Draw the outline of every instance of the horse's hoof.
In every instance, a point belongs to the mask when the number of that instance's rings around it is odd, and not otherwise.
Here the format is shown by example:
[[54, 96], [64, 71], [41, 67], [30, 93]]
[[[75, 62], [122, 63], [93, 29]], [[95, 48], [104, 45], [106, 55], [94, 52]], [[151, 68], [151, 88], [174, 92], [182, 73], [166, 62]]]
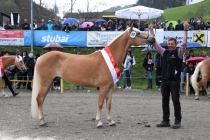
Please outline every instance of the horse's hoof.
[[4, 95], [4, 98], [8, 98], [9, 96], [8, 95]]
[[195, 100], [199, 100], [199, 97], [195, 97]]
[[97, 128], [103, 128], [103, 124], [101, 121], [99, 123], [98, 121]]
[[109, 122], [109, 126], [116, 126], [116, 123], [112, 120], [113, 121]]
[[40, 127], [47, 127], [48, 125], [47, 124], [49, 123], [42, 123], [41, 125], [40, 123]]

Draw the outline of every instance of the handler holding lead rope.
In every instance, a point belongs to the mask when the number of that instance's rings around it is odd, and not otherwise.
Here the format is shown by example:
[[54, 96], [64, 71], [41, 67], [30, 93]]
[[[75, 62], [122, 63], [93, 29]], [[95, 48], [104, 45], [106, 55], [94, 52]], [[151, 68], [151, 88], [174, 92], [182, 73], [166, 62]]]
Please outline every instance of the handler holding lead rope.
[[[153, 44], [158, 53], [163, 57], [162, 64], [162, 70], [161, 74], [162, 78], [161, 92], [162, 96], [162, 101], [163, 119], [161, 123], [156, 125], [158, 127], [170, 127], [170, 118], [169, 120], [170, 114], [169, 104], [170, 94], [171, 94], [174, 107], [175, 121], [174, 125], [172, 125], [173, 130], [181, 127], [181, 118], [182, 120], [181, 111], [180, 96], [179, 92], [180, 88], [180, 78], [182, 62], [182, 58], [184, 53], [186, 49], [188, 28], [189, 28], [189, 24], [185, 21], [184, 23], [184, 27], [185, 29], [182, 43], [178, 50], [176, 47], [177, 46], [177, 42], [175, 38], [169, 38], [168, 43], [168, 49], [163, 48], [156, 42]], [[150, 35], [154, 36], [153, 28], [153, 24], [149, 25]]]

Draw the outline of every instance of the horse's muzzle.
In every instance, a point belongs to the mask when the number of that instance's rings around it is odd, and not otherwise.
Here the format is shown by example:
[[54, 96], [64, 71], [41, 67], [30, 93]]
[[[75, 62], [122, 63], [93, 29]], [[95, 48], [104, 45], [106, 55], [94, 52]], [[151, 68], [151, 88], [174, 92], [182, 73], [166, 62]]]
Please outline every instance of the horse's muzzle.
[[22, 69], [21, 67], [21, 72], [24, 73], [27, 71], [27, 68], [23, 67]]
[[146, 41], [147, 44], [152, 45], [156, 42], [156, 39], [153, 37], [149, 37]]

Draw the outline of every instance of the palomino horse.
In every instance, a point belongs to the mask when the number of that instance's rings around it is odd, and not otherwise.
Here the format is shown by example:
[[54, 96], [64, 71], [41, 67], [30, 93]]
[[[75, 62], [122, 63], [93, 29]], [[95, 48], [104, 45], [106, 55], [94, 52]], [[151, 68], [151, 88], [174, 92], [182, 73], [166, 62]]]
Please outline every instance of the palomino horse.
[[[195, 91], [195, 99], [198, 100], [199, 98], [199, 88], [203, 86], [209, 98], [210, 98], [210, 93], [207, 88], [207, 82], [210, 77], [210, 70], [209, 72], [210, 66], [210, 59], [206, 59], [198, 63], [195, 70], [193, 75], [191, 77], [191, 81], [193, 88]], [[197, 81], [199, 74], [200, 73], [202, 77], [202, 78], [198, 83]]]
[[[4, 71], [1, 71], [2, 70], [1, 69], [6, 68], [9, 66], [14, 65], [23, 72], [25, 72], [27, 69], [23, 61], [23, 58], [19, 55], [15, 56], [6, 56], [0, 57], [1, 61], [0, 59], [0, 69], [1, 73], [0, 71], [0, 88], [4, 96], [4, 97], [8, 97], [8, 96], [4, 91], [4, 87], [2, 83], [2, 77], [4, 73]], [[1, 64], [3, 64], [3, 66], [1, 66]], [[2, 60], [2, 63], [1, 62]]]
[[[106, 98], [107, 114], [107, 118], [110, 126], [116, 125], [112, 118], [111, 113], [112, 89], [114, 85], [113, 78], [109, 68], [102, 54], [103, 50], [102, 51], [98, 51], [88, 55], [81, 55], [71, 54], [55, 51], [49, 52], [40, 57], [37, 62], [35, 68], [33, 83], [32, 95], [31, 108], [31, 112], [32, 118], [36, 118], [40, 120], [40, 126], [45, 126], [46, 124], [44, 120], [43, 113], [43, 103], [48, 91], [48, 89], [52, 82], [55, 77], [58, 76], [62, 78], [66, 81], [75, 85], [81, 86], [92, 87], [99, 87], [98, 104], [97, 113], [96, 115], [97, 127], [103, 126], [100, 116], [103, 104]], [[117, 37], [104, 48], [108, 49], [110, 51], [107, 55], [111, 55], [114, 64], [113, 67], [121, 66], [126, 54], [129, 47], [133, 45], [136, 46], [148, 44], [153, 44], [155, 41], [154, 37], [149, 37], [149, 35], [142, 32], [137, 29], [130, 27], [124, 31], [121, 35]]]

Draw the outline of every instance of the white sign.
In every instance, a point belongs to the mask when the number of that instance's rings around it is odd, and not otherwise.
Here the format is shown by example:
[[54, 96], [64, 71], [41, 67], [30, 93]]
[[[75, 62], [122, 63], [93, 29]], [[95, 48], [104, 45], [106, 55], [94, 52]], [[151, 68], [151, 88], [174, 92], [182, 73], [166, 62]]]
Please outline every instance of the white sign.
[[[202, 45], [200, 46], [206, 46], [207, 44], [207, 31], [201, 30], [203, 31], [199, 31], [200, 30], [196, 31], [188, 31], [188, 35], [187, 42], [196, 42], [200, 44]], [[163, 42], [168, 42], [168, 39], [172, 37], [176, 39], [178, 43], [177, 47], [178, 45], [178, 47], [181, 46], [182, 40], [183, 40], [184, 32], [185, 31], [165, 31], [164, 33]]]
[[123, 33], [123, 31], [88, 31], [87, 34], [87, 39], [86, 46], [89, 47], [104, 47], [111, 41]]

